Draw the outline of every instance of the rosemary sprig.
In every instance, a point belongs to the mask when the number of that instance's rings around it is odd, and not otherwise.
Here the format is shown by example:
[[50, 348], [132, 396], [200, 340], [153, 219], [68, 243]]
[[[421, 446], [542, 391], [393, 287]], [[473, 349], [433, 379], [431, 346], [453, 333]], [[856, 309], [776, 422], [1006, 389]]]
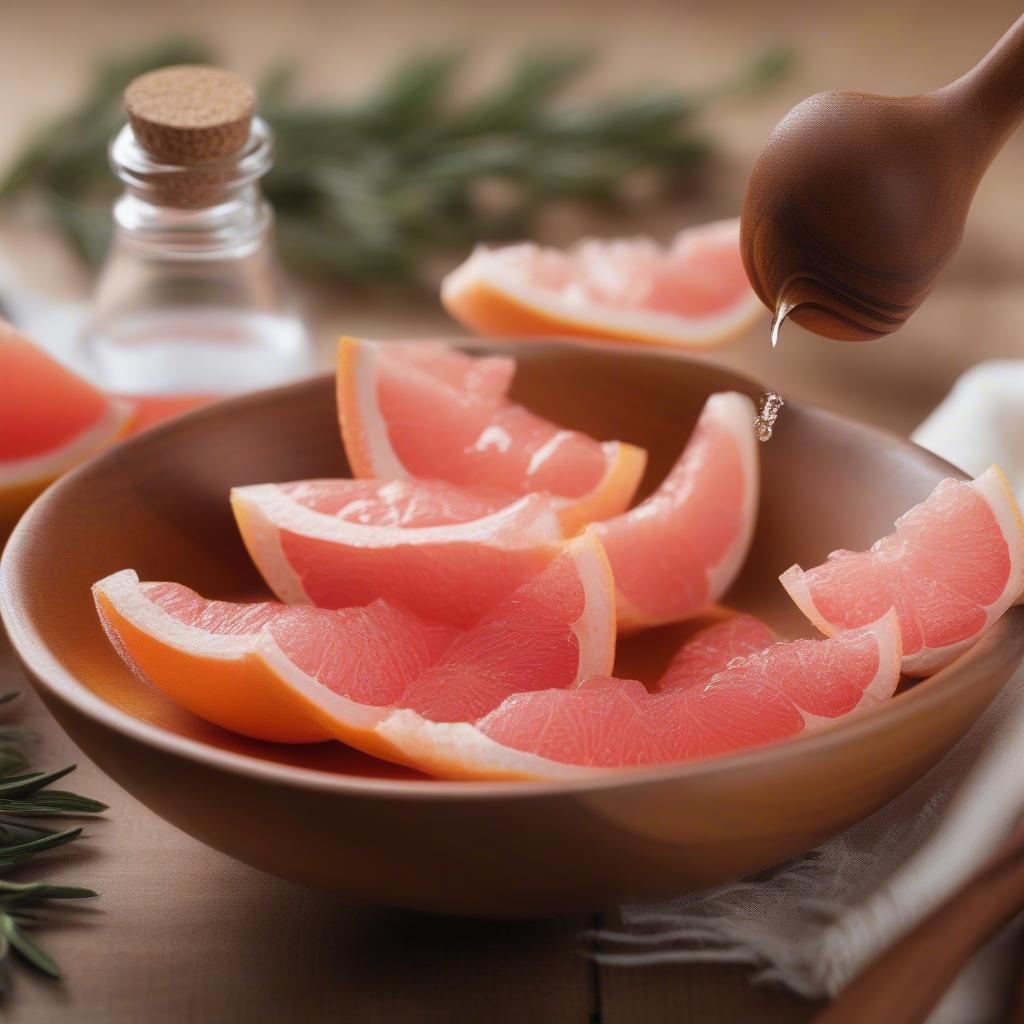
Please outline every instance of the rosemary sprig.
[[[81, 827], [53, 830], [31, 823], [32, 818], [99, 813], [107, 808], [96, 800], [49, 787], [75, 770], [74, 764], [53, 772], [26, 770], [25, 746], [28, 736], [23, 729], [5, 725], [0, 730], [0, 873], [22, 867], [38, 855], [72, 843], [81, 833]], [[90, 898], [98, 895], [91, 889], [40, 882], [20, 883], [0, 879], [0, 968], [5, 967], [13, 950], [33, 967], [54, 979], [61, 976], [59, 966], [26, 932], [41, 922], [42, 916], [37, 911], [54, 901]], [[18, 695], [14, 692], [0, 695], [0, 705], [6, 705]], [[0, 974], [0, 993], [4, 986]]]
[[[526, 52], [490, 90], [458, 103], [452, 99], [463, 56], [454, 51], [422, 53], [403, 61], [360, 101], [308, 103], [293, 98], [294, 65], [273, 68], [262, 82], [260, 108], [278, 139], [275, 166], [263, 185], [278, 214], [279, 241], [286, 257], [300, 267], [356, 280], [416, 284], [431, 256], [464, 250], [472, 242], [528, 235], [536, 212], [552, 200], [568, 197], [603, 205], [623, 202], [624, 185], [637, 171], [660, 178], [668, 189], [693, 182], [713, 151], [710, 140], [695, 124], [696, 115], [724, 97], [749, 93], [781, 77], [791, 61], [787, 51], [773, 48], [727, 81], [692, 94], [673, 89], [610, 94], [588, 102], [566, 102], [564, 94], [590, 66], [591, 55], [582, 51]], [[213, 61], [205, 47], [188, 40], [167, 42], [128, 59], [109, 61], [97, 70], [80, 104], [41, 128], [0, 180], [0, 201], [34, 193], [87, 261], [98, 262], [109, 238], [109, 203], [117, 187], [106, 165], [106, 145], [122, 119], [120, 96], [127, 82], [142, 71], [172, 63]]]

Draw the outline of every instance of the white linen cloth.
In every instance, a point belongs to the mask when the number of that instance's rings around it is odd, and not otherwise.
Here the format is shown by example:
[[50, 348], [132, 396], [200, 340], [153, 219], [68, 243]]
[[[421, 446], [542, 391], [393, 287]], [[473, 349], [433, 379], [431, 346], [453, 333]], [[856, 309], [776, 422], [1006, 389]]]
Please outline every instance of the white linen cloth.
[[[764, 875], [652, 907], [626, 908], [626, 931], [599, 931], [600, 959], [617, 964], [712, 961], [751, 963], [755, 980], [778, 981], [807, 996], [834, 996], [868, 963], [957, 889], [1006, 838], [1024, 809], [1024, 672], [1021, 668], [958, 746], [922, 780], [883, 809], [796, 861]], [[995, 461], [1005, 470], [1020, 499], [1024, 497], [1024, 361], [999, 360], [979, 364], [961, 377], [949, 395], [913, 435], [914, 440], [976, 476]], [[975, 957], [931, 1017], [930, 1024], [980, 1024], [998, 1019], [1015, 965], [1017, 921]]]

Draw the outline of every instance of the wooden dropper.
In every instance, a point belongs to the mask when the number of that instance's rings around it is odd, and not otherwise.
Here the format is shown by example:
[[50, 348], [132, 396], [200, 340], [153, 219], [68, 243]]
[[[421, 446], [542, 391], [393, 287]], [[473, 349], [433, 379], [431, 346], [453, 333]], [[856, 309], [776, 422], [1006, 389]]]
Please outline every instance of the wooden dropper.
[[927, 296], [937, 277], [958, 248], [975, 189], [995, 155], [1024, 118], [1024, 17], [1020, 18], [977, 66], [953, 83], [934, 92], [906, 97], [890, 97], [854, 92], [823, 92], [800, 103], [776, 126], [753, 167], [741, 207], [741, 247], [747, 274], [763, 302], [772, 310], [821, 335], [842, 340], [865, 340], [896, 331]]

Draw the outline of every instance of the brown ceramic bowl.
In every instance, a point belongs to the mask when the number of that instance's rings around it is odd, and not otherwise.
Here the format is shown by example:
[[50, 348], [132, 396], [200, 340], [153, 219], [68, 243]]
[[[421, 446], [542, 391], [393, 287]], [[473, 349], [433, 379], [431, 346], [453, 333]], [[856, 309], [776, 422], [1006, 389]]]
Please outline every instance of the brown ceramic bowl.
[[[1014, 609], [972, 650], [944, 671], [900, 694], [885, 708], [850, 719], [823, 733], [754, 751], [693, 763], [551, 784], [439, 782], [377, 762], [336, 744], [290, 747], [244, 740], [199, 721], [133, 679], [102, 635], [88, 589], [97, 578], [130, 566], [144, 579], [181, 581], [212, 597], [253, 596], [261, 587], [237, 536], [226, 498], [229, 486], [346, 473], [329, 379], [320, 379], [199, 410], [115, 448], [64, 478], [35, 503], [10, 540], [0, 571], [0, 602], [11, 640], [46, 703], [74, 740], [111, 776], [166, 820], [229, 855], [275, 874], [365, 901], [458, 914], [537, 915], [654, 899], [742, 876], [792, 857], [885, 804], [923, 774], [962, 735], [1024, 655], [1024, 609]], [[955, 469], [908, 442], [820, 410], [791, 402], [762, 453], [764, 484], [756, 542], [729, 600], [793, 635], [810, 631], [775, 579], [791, 563], [815, 564], [834, 546], [862, 547], [888, 530], [894, 518]], [[725, 388], [755, 394], [754, 385], [720, 368], [662, 354], [531, 342], [516, 348], [520, 363], [513, 394], [539, 412], [599, 435], [639, 442], [652, 452], [646, 487], [654, 486], [679, 452], [708, 393]], [[679, 633], [662, 629], [634, 638], [621, 652], [630, 665], [662, 659]]]

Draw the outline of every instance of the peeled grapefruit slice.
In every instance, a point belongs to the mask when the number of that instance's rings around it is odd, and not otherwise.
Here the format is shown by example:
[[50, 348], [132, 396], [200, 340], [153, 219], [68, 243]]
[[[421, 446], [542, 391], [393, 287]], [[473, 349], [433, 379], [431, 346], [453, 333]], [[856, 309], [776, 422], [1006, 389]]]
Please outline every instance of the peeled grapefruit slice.
[[461, 323], [483, 335], [536, 336], [566, 335], [607, 338], [694, 349], [708, 348], [735, 340], [764, 310], [747, 280], [739, 251], [739, 221], [734, 219], [684, 230], [665, 248], [648, 239], [586, 240], [565, 251], [529, 243], [494, 248], [481, 246], [442, 282], [441, 299], [447, 310]]
[[977, 640], [1020, 595], [1024, 584], [1024, 521], [1005, 476], [998, 467], [992, 467], [972, 482], [943, 480], [926, 500], [897, 519], [895, 532], [875, 542], [867, 552], [834, 551], [823, 564], [805, 571], [795, 564], [779, 578], [804, 614], [826, 635], [864, 624], [889, 606], [896, 609], [902, 630], [904, 674], [926, 676], [946, 665]]
[[416, 481], [333, 480], [239, 487], [232, 491], [231, 502], [242, 537], [253, 560], [273, 592], [287, 604], [312, 604], [326, 608], [346, 608], [382, 598], [429, 618], [465, 628], [476, 622], [500, 601], [551, 562], [560, 549], [561, 528], [547, 496], [527, 495], [496, 511], [490, 499], [443, 483]]
[[383, 479], [416, 478], [444, 480], [457, 485], [517, 495], [546, 491], [558, 499], [559, 515], [567, 532], [573, 532], [588, 521], [616, 515], [629, 506], [646, 466], [646, 451], [620, 441], [600, 442], [578, 432], [564, 429], [492, 393], [456, 386], [403, 357], [399, 349], [346, 337], [340, 344], [337, 379], [338, 408], [347, 456], [355, 477]]
[[612, 582], [601, 544], [587, 534], [570, 543], [548, 568], [511, 595], [474, 629], [461, 636], [449, 627], [432, 625], [385, 601], [336, 611], [275, 603], [241, 604], [206, 600], [176, 583], [141, 583], [130, 569], [106, 578], [92, 588], [99, 614], [113, 645], [137, 675], [154, 683], [177, 702], [207, 720], [244, 735], [280, 742], [314, 742], [333, 737], [372, 754], [395, 759], [392, 745], [373, 728], [395, 706], [415, 709], [416, 715], [444, 719], [485, 714], [515, 691], [572, 685], [590, 673], [611, 671], [615, 639]]
[[0, 320], [0, 534], [6, 533], [34, 497], [59, 475], [119, 437], [125, 431], [131, 412], [129, 404], [110, 399], [46, 354], [8, 324]]
[[206, 600], [182, 585], [171, 583], [140, 583], [135, 572], [127, 569], [97, 582], [92, 589], [100, 618], [114, 646], [136, 674], [200, 717], [237, 733], [263, 740], [294, 743], [317, 742], [338, 736], [340, 728], [327, 729], [320, 723], [325, 705], [332, 710], [332, 724], [342, 722], [356, 741], [362, 732], [369, 736], [380, 714], [372, 707], [390, 704], [399, 697], [408, 683], [440, 656], [455, 636], [455, 630], [422, 622], [409, 613], [380, 601], [364, 607], [334, 611], [272, 603], [242, 604]]
[[438, 777], [476, 779], [535, 779], [569, 777], [606, 769], [684, 761], [759, 746], [819, 728], [850, 713], [889, 700], [899, 680], [900, 638], [896, 616], [890, 613], [874, 624], [827, 639], [780, 642], [733, 662], [703, 685], [650, 695], [640, 682], [598, 676], [578, 687], [513, 695], [474, 724], [432, 722], [410, 710], [393, 711], [376, 728], [409, 762]]
[[742, 394], [731, 392], [712, 395], [707, 401], [691, 438], [678, 461], [656, 492], [629, 512], [593, 526], [605, 546], [617, 584], [619, 627], [630, 629], [689, 618], [720, 598], [732, 583], [741, 568], [753, 534], [759, 491], [759, 464], [752, 424], [755, 413], [752, 401]]
[[762, 621], [750, 615], [736, 615], [698, 631], [673, 657], [658, 683], [658, 690], [664, 691], [705, 685], [715, 674], [724, 669], [735, 659], [745, 657], [763, 650], [776, 642], [778, 638], [774, 631]]

